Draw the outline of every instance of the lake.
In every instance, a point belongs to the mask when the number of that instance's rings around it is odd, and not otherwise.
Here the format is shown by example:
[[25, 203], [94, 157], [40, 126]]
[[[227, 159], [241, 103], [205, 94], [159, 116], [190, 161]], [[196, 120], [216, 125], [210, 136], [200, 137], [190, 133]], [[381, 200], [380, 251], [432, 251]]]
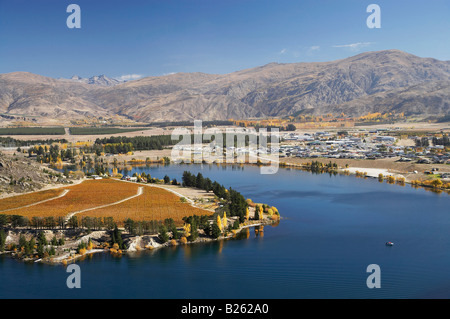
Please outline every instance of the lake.
[[[255, 202], [263, 202], [277, 207], [283, 219], [277, 227], [265, 226], [263, 236], [258, 235], [251, 229], [248, 238], [194, 245], [181, 246], [124, 256], [120, 258], [106, 254], [97, 254], [78, 263], [81, 268], [81, 289], [69, 289], [66, 285], [67, 273], [64, 267], [19, 262], [6, 256], [0, 256], [0, 298], [141, 298], [214, 299], [219, 298], [276, 299], [327, 298], [450, 298], [450, 197], [447, 193], [438, 194], [408, 186], [391, 185], [372, 179], [364, 179], [348, 176], [319, 175], [297, 170], [281, 169], [274, 175], [261, 175], [257, 166], [170, 165], [166, 166], [135, 167], [128, 174], [144, 171], [160, 179], [167, 175], [180, 181], [184, 170], [202, 174], [228, 187], [232, 187]], [[378, 264], [381, 270], [381, 289], [369, 289], [366, 284], [367, 268], [371, 264]], [[393, 247], [385, 246], [387, 240], [396, 243]]]

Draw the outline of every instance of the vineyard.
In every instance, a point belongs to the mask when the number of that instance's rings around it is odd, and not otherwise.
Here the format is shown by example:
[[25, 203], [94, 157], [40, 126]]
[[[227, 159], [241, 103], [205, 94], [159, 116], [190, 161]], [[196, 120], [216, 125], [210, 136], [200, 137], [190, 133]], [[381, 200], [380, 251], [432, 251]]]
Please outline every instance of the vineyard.
[[137, 221], [164, 220], [171, 217], [178, 225], [182, 224], [182, 218], [187, 216], [198, 215], [211, 215], [212, 212], [191, 206], [189, 203], [183, 203], [178, 196], [166, 190], [157, 187], [145, 186], [142, 195], [116, 205], [98, 209], [76, 215], [82, 217], [86, 216], [93, 217], [113, 217], [116, 222], [121, 226], [125, 219], [131, 219]]
[[16, 196], [8, 197], [0, 200], [0, 213], [3, 211], [21, 207], [45, 200], [59, 196], [63, 191], [62, 189], [52, 189], [50, 190], [42, 191]]
[[[72, 213], [92, 209], [85, 212], [81, 212], [75, 215], [81, 218], [85, 216], [94, 217], [112, 217], [119, 225], [123, 225], [123, 221], [128, 218], [138, 221], [163, 220], [171, 218], [181, 226], [183, 217], [194, 215], [211, 215], [210, 211], [194, 207], [187, 203], [183, 203], [178, 196], [164, 189], [147, 185], [143, 188], [142, 195], [138, 191], [140, 184], [119, 181], [112, 179], [103, 179], [101, 180], [87, 180], [77, 185], [51, 190], [37, 192], [0, 199], [0, 213], [6, 210], [8, 215], [15, 215], [22, 216], [30, 220], [34, 217], [51, 217], [55, 218], [66, 217]], [[61, 193], [68, 189], [66, 194]], [[39, 203], [45, 200], [49, 201]], [[103, 205], [111, 205], [106, 207]]]
[[0, 200], [0, 207], [4, 206], [3, 202], [7, 200], [10, 201], [16, 199], [18, 208], [8, 212], [12, 215], [18, 215], [26, 217], [30, 219], [33, 217], [64, 217], [73, 212], [113, 203], [137, 194], [138, 185], [129, 183], [123, 183], [113, 180], [104, 179], [102, 180], [89, 180], [74, 186], [63, 188], [70, 191], [65, 196], [43, 203], [28, 207], [22, 207], [32, 203], [30, 196], [35, 196], [36, 193], [29, 194]]

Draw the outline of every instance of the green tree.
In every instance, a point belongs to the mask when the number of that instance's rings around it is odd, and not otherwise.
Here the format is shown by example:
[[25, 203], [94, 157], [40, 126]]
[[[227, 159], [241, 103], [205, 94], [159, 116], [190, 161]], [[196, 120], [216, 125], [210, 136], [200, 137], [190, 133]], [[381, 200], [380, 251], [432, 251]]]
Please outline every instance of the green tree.
[[7, 224], [8, 220], [7, 215], [4, 214], [0, 214], [0, 227], [5, 227]]
[[[191, 228], [190, 235], [188, 238], [188, 240], [192, 242], [196, 240], [197, 239], [199, 235], [198, 228], [198, 223], [196, 219], [197, 218], [193, 218], [190, 224], [191, 224]], [[194, 216], [197, 217], [199, 216]]]
[[31, 255], [33, 253], [35, 244], [35, 239], [32, 237], [27, 244], [25, 248], [25, 252], [27, 255]]
[[19, 250], [23, 248], [25, 249], [26, 245], [27, 245], [27, 241], [24, 235], [22, 234], [20, 234], [19, 241]]
[[196, 178], [196, 183], [195, 187], [199, 188], [200, 189], [204, 189], [205, 184], [205, 180], [202, 174], [200, 173], [199, 172]]
[[259, 220], [260, 218], [259, 214], [260, 208], [260, 206], [258, 205], [256, 205], [255, 210], [254, 218], [255, 220]]
[[6, 235], [4, 229], [0, 229], [0, 251], [3, 252], [5, 248], [6, 239]]
[[124, 221], [124, 226], [128, 233], [134, 235], [135, 233], [136, 227], [136, 223], [131, 219], [129, 218]]
[[37, 251], [36, 251], [38, 256], [41, 258], [44, 256], [44, 246], [40, 243], [38, 243], [37, 246]]
[[54, 235], [51, 241], [51, 245], [56, 246], [58, 245], [58, 241], [56, 237], [56, 235]]
[[122, 236], [121, 232], [118, 228], [116, 224], [112, 233], [112, 244], [113, 246], [116, 242], [118, 244], [119, 248], [120, 249], [124, 249], [124, 245]]
[[39, 243], [43, 245], [44, 245], [44, 246], [48, 244], [44, 233], [43, 231], [39, 231], [37, 239], [39, 245]]
[[162, 243], [166, 243], [169, 239], [169, 235], [168, 235], [166, 226], [165, 225], [161, 225], [159, 231], [158, 237], [159, 239]]
[[218, 224], [214, 222], [211, 227], [211, 236], [216, 239], [221, 235], [221, 231], [219, 226]]
[[169, 184], [170, 182], [170, 177], [167, 175], [165, 175], [164, 178], [164, 182], [165, 184]]

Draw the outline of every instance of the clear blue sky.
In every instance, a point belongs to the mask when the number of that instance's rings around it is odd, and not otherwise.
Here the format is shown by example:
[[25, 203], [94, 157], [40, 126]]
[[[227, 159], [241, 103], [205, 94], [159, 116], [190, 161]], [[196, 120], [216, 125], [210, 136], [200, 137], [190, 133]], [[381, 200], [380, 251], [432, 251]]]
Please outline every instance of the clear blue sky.
[[[134, 74], [144, 76], [161, 75], [176, 72], [199, 72], [223, 74], [272, 62], [286, 63], [336, 60], [367, 51], [398, 49], [423, 57], [432, 57], [442, 60], [450, 60], [450, 0], [444, 0], [269, 0], [109, 0], [105, 1], [97, 0], [0, 0], [0, 73], [26, 71], [52, 77], [70, 77], [75, 74], [84, 77], [101, 74], [116, 77]], [[374, 2], [381, 7], [382, 29], [369, 29], [366, 25], [366, 7]], [[69, 29], [66, 25], [66, 8], [71, 2], [81, 6], [81, 29]]]

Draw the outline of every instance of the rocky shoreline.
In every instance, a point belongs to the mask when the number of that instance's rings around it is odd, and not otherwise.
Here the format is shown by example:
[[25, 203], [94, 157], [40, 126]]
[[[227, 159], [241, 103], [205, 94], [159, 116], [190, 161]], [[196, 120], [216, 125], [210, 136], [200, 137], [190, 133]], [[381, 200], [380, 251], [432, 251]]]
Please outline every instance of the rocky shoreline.
[[[124, 235], [124, 239], [125, 249], [118, 249], [110, 244], [111, 238], [111, 232], [106, 230], [88, 232], [81, 230], [43, 230], [46, 240], [50, 243], [54, 237], [58, 239], [62, 238], [66, 239], [64, 245], [57, 246], [55, 256], [45, 256], [41, 258], [36, 255], [25, 255], [24, 252], [16, 249], [8, 251], [0, 252], [0, 254], [8, 255], [13, 258], [25, 262], [30, 262], [47, 264], [52, 265], [65, 265], [79, 261], [97, 253], [109, 253], [117, 256], [121, 256], [128, 253], [134, 253], [142, 251], [151, 251], [162, 248], [187, 245], [192, 245], [236, 238], [247, 229], [255, 227], [255, 232], [263, 232], [263, 226], [273, 226], [280, 222], [280, 218], [274, 219], [265, 217], [260, 220], [248, 220], [241, 224], [239, 228], [225, 233], [217, 238], [213, 238], [202, 233], [199, 236], [196, 240], [183, 242], [181, 239], [176, 239], [171, 238], [164, 243], [160, 241], [157, 234], [148, 235], [132, 236], [128, 234]], [[6, 245], [17, 244], [21, 235], [28, 240], [38, 235], [40, 231], [32, 230], [7, 230]], [[90, 242], [91, 246], [81, 251], [77, 251], [77, 248], [81, 242], [86, 243]], [[51, 245], [45, 247], [47, 252]], [[234, 218], [230, 218], [231, 223]]]

